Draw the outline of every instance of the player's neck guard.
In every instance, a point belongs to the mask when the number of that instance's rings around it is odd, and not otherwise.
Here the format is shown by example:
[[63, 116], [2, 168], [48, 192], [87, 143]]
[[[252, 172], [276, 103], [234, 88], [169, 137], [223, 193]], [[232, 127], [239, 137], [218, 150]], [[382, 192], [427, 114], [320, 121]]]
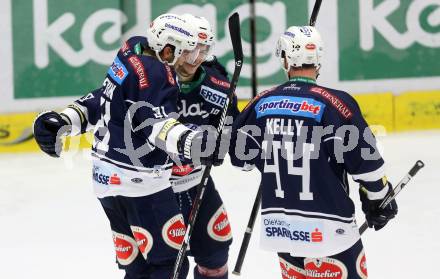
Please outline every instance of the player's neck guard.
[[193, 78], [195, 78], [191, 81], [179, 81], [178, 84], [179, 84], [180, 92], [186, 94], [191, 92], [192, 91], [202, 83], [206, 76], [206, 72], [204, 68], [201, 65], [197, 70]]
[[316, 84], [316, 79], [311, 78], [307, 77], [294, 76], [289, 79], [289, 81], [297, 82], [301, 82], [313, 84]]

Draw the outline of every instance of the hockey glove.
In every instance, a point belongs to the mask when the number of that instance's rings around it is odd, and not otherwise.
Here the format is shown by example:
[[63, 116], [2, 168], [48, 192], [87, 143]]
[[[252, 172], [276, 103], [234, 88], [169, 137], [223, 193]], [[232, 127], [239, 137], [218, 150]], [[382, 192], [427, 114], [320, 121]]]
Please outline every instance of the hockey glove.
[[47, 111], [39, 114], [36, 118], [34, 122], [33, 129], [35, 139], [39, 146], [42, 151], [49, 155], [53, 157], [59, 157], [61, 152], [62, 147], [62, 143], [60, 137], [62, 133], [61, 128], [67, 124], [67, 122], [61, 118], [59, 114], [53, 111]]
[[[371, 229], [373, 227], [377, 231], [383, 228], [387, 224], [389, 220], [393, 219], [398, 213], [398, 207], [396, 201], [392, 200], [385, 208], [382, 209], [378, 206], [382, 203], [383, 199], [379, 200], [369, 200], [365, 191], [364, 191], [362, 186], [359, 191], [360, 197], [362, 204], [362, 209], [365, 214], [368, 225]], [[390, 183], [388, 182], [389, 192], [393, 191]]]
[[202, 64], [204, 66], [210, 67], [215, 69], [222, 75], [226, 78], [228, 77], [228, 73], [224, 66], [219, 62], [216, 56], [212, 55], [208, 57]]
[[180, 153], [184, 155], [184, 158], [189, 159], [196, 165], [206, 165], [211, 164], [217, 166], [221, 164], [223, 160], [217, 158], [215, 151], [218, 132], [212, 129], [207, 129], [205, 130], [201, 130], [189, 131], [182, 135], [179, 141], [178, 145], [178, 149]]

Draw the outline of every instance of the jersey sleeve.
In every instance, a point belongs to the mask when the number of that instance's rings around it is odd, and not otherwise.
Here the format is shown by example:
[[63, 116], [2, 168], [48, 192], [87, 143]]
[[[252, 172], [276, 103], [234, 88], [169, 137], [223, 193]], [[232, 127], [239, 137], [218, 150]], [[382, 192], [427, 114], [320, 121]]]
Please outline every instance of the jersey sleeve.
[[141, 133], [149, 143], [171, 153], [177, 154], [177, 143], [181, 135], [190, 129], [178, 122], [177, 104], [178, 90], [177, 86], [170, 68], [158, 62], [152, 63], [148, 67], [144, 67], [144, 63], [138, 56], [134, 55], [127, 59], [131, 65], [133, 73], [129, 78], [127, 82], [127, 100], [129, 107], [128, 113], [132, 116], [131, 123], [133, 131]]
[[102, 88], [94, 90], [75, 101], [71, 104], [66, 107], [60, 114], [67, 123], [71, 125], [71, 131], [69, 135], [73, 136], [81, 134], [89, 131], [93, 129], [100, 117], [100, 112], [99, 108], [100, 104], [100, 99], [102, 92]]
[[349, 117], [342, 117], [336, 113], [336, 118], [335, 114], [325, 116], [327, 124], [334, 125], [335, 128], [333, 133], [323, 139], [333, 161], [343, 165], [344, 169], [352, 176], [353, 180], [359, 183], [370, 200], [375, 200], [382, 199], [388, 191], [387, 182], [385, 175], [385, 163], [378, 149], [377, 142], [375, 137], [363, 116], [360, 108], [355, 99], [348, 95], [342, 103], [343, 106], [347, 106]]
[[252, 105], [248, 105], [236, 118], [232, 126], [231, 135], [231, 139], [229, 149], [229, 153], [232, 165], [240, 168], [245, 171], [252, 170], [255, 166], [255, 159], [261, 154], [261, 147], [259, 143], [262, 136], [260, 127], [256, 126], [256, 115]]

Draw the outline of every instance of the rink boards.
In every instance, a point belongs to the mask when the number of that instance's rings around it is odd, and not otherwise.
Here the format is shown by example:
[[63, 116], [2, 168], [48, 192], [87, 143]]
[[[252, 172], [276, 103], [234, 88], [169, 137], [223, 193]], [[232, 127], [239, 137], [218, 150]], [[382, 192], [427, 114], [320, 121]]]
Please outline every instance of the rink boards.
[[[398, 95], [394, 95], [390, 92], [354, 95], [359, 103], [363, 114], [370, 125], [377, 125], [385, 127], [381, 132], [394, 132], [429, 129], [440, 129], [440, 91], [410, 91]], [[39, 150], [32, 136], [32, 124], [37, 112], [27, 112], [29, 113], [9, 114], [0, 115], [0, 152], [30, 152]], [[66, 147], [85, 147], [90, 146], [92, 138], [90, 134], [85, 137], [73, 137], [66, 142]], [[242, 110], [249, 100], [239, 100], [239, 108]]]

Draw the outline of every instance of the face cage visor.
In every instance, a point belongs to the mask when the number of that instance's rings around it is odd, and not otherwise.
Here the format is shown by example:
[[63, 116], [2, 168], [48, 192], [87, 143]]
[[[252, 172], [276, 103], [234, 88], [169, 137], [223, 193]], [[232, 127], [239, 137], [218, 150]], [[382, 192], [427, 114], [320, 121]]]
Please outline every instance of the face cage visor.
[[210, 53], [211, 46], [203, 44], [197, 44], [196, 48], [195, 49], [191, 51], [185, 50], [182, 54], [183, 57], [185, 62], [192, 65], [196, 65], [205, 61], [209, 55]]

